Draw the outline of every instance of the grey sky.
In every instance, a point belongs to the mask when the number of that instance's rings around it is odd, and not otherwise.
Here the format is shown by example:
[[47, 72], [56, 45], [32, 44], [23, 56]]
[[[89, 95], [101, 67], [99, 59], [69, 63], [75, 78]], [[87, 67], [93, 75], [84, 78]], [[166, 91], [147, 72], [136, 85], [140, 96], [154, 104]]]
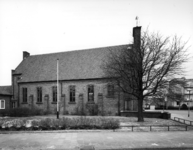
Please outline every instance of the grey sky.
[[[127, 44], [132, 41], [132, 29], [136, 24], [135, 17], [139, 15], [139, 23], [143, 29], [149, 28], [150, 31], [158, 31], [164, 35], [171, 36], [176, 34], [183, 37], [184, 40], [189, 40], [188, 45], [193, 45], [193, 1], [191, 0], [0, 0], [0, 81], [0, 85], [11, 85], [11, 69], [15, 69], [22, 60], [22, 51], [28, 51], [31, 55], [65, 51], [114, 45]], [[189, 63], [184, 65], [187, 71], [186, 78], [193, 78], [193, 62], [190, 61]], [[192, 46], [189, 53], [193, 53]]]

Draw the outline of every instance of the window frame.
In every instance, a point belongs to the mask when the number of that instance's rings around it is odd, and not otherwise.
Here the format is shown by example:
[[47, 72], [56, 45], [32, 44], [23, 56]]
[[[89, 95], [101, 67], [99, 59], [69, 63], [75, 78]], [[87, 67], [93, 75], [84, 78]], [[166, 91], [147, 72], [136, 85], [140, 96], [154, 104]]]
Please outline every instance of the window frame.
[[42, 87], [37, 87], [37, 103], [42, 103]]
[[[0, 109], [5, 109], [5, 100], [4, 99], [0, 99]], [[1, 107], [3, 106], [1, 105], [3, 101], [4, 103], [4, 107]]]
[[24, 87], [22, 89], [22, 101], [23, 103], [27, 103], [27, 89], [28, 88]]
[[75, 103], [76, 101], [76, 89], [75, 85], [70, 85], [69, 88], [69, 102], [71, 103]]
[[55, 103], [57, 103], [57, 86], [53, 86], [52, 89], [52, 101]]
[[[94, 85], [88, 85], [87, 91], [88, 97], [88, 102], [94, 102], [94, 89]], [[90, 94], [91, 93], [93, 93], [92, 96], [92, 98], [89, 97], [91, 97]], [[90, 90], [90, 88], [91, 88], [91, 89]]]

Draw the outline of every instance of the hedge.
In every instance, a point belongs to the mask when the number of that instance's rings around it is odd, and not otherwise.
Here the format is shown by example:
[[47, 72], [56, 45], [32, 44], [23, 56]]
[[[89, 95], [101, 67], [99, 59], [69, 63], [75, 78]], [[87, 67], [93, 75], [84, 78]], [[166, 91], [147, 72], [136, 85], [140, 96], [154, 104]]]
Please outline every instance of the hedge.
[[45, 115], [50, 113], [50, 112], [42, 110], [43, 109], [35, 108], [31, 109], [29, 108], [24, 107], [20, 108], [16, 108], [8, 109], [4, 109], [0, 110], [0, 116], [1, 116], [5, 117], [3, 116], [16, 117], [27, 117], [32, 116]]
[[11, 121], [3, 122], [1, 120], [0, 125], [0, 130], [57, 130], [76, 129], [116, 129], [120, 127], [120, 123], [118, 119], [102, 118], [90, 118], [82, 117], [76, 118], [70, 119], [72, 118], [68, 118], [62, 117], [64, 118], [57, 119], [53, 118], [49, 118], [36, 120], [31, 121], [31, 125], [29, 126], [26, 125], [30, 123], [29, 122], [28, 120], [21, 120], [16, 119]]

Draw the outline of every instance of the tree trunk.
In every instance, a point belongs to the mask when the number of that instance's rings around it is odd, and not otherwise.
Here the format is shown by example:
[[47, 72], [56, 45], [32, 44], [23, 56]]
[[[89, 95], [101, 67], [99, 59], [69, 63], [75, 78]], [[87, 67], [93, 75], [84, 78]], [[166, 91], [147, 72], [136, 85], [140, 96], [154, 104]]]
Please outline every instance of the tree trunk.
[[143, 112], [143, 94], [141, 91], [140, 94], [138, 101], [138, 122], [143, 122], [144, 121]]

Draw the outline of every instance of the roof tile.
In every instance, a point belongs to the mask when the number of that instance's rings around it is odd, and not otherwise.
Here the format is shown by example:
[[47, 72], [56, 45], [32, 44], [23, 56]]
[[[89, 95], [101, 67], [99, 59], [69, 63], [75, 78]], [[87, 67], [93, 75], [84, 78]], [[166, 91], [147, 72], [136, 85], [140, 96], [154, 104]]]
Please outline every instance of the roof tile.
[[12, 95], [12, 87], [10, 86], [0, 86], [0, 95]]
[[59, 80], [68, 80], [83, 79], [87, 79], [102, 78], [104, 75], [103, 71], [101, 68], [102, 63], [107, 59], [108, 54], [112, 51], [119, 51], [128, 47], [128, 45], [120, 45], [118, 46], [107, 47], [82, 50], [64, 52], [48, 54], [38, 55], [34, 55], [30, 56], [22, 61], [16, 69], [16, 73], [22, 73], [22, 77], [20, 81], [21, 82], [30, 82], [45, 81], [49, 81], [56, 80], [57, 78], [57, 59], [59, 59]]

